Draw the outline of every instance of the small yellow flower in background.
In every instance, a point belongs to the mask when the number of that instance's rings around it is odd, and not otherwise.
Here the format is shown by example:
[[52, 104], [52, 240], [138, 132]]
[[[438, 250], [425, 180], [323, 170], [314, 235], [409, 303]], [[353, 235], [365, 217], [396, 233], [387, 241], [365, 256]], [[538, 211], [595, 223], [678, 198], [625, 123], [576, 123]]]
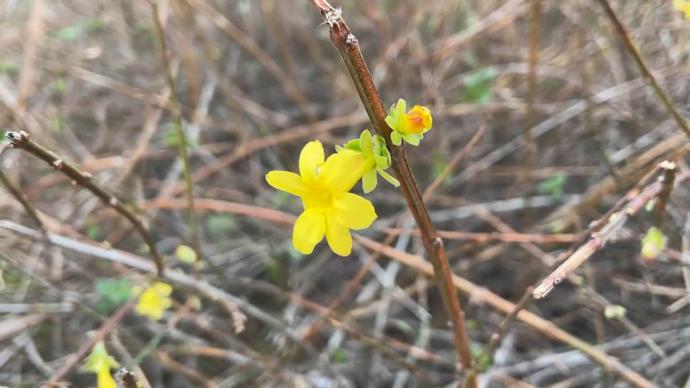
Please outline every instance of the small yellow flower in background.
[[391, 139], [392, 143], [397, 146], [401, 145], [403, 140], [412, 145], [418, 145], [422, 138], [424, 133], [428, 132], [432, 127], [433, 122], [431, 112], [427, 107], [416, 105], [410, 111], [406, 112], [407, 104], [404, 99], [399, 99], [398, 102], [391, 107], [389, 113], [385, 119], [386, 123], [392, 128]]
[[146, 316], [154, 320], [159, 320], [162, 318], [165, 311], [173, 305], [172, 300], [170, 297], [173, 289], [171, 285], [163, 282], [156, 282], [142, 292], [140, 287], [134, 287], [134, 293], [137, 294], [141, 292], [136, 308], [136, 312], [141, 315]]
[[275, 188], [300, 197], [305, 211], [297, 218], [293, 231], [293, 245], [302, 254], [311, 254], [318, 243], [325, 237], [331, 249], [340, 256], [347, 256], [351, 253], [352, 243], [350, 229], [359, 230], [369, 227], [377, 217], [374, 207], [370, 201], [349, 191], [362, 176], [366, 168], [362, 154], [351, 150], [345, 150], [329, 156], [326, 161], [323, 146], [317, 139], [306, 144], [302, 149], [299, 160], [299, 175], [288, 171], [272, 171], [266, 174], [267, 183]]
[[365, 171], [362, 176], [362, 185], [365, 193], [369, 193], [374, 190], [377, 185], [377, 175], [380, 175], [397, 188], [400, 184], [396, 179], [385, 171], [385, 170], [391, 166], [391, 157], [384, 138], [378, 135], [372, 135], [367, 128], [361, 134], [359, 139], [354, 139], [345, 144], [343, 147], [337, 147], [339, 152], [346, 150], [350, 150], [361, 153], [364, 159]]
[[686, 19], [690, 20], [690, 1], [686, 0], [674, 0], [673, 3], [673, 8], [678, 11], [680, 11], [684, 13]]
[[94, 373], [97, 375], [97, 384], [98, 388], [117, 388], [117, 384], [110, 373], [110, 368], [117, 368], [119, 365], [115, 359], [108, 354], [103, 341], [98, 341], [93, 347], [87, 358], [85, 363], [81, 369], [85, 372]]

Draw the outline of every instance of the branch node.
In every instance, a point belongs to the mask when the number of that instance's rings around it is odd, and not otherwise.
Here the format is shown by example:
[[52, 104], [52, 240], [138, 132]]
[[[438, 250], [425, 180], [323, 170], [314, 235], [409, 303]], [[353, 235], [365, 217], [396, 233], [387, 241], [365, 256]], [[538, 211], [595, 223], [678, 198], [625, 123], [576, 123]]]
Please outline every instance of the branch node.
[[57, 170], [61, 170], [63, 167], [64, 163], [61, 159], [57, 159], [52, 162], [53, 167], [57, 169]]
[[339, 8], [334, 8], [323, 13], [325, 19], [324, 24], [326, 24], [330, 27], [332, 28], [333, 27], [341, 21], [342, 21], [342, 8], [338, 7]]
[[358, 44], [358, 40], [352, 33], [348, 33], [346, 37], [346, 41], [345, 41], [348, 46], [354, 46]]
[[6, 137], [9, 141], [11, 147], [16, 148], [21, 146], [24, 142], [28, 141], [30, 136], [27, 132], [22, 130], [18, 131], [9, 131], [6, 133]]

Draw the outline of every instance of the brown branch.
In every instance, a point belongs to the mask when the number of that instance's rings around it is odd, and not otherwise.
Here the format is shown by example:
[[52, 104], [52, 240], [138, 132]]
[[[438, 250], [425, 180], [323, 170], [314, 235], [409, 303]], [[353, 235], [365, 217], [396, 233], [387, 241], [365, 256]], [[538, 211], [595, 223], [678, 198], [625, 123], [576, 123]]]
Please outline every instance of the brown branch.
[[190, 239], [198, 260], [203, 259], [198, 233], [198, 219], [194, 203], [193, 186], [191, 175], [191, 166], [188, 151], [188, 140], [184, 130], [181, 109], [181, 105], [178, 101], [172, 71], [165, 35], [156, 0], [151, 0], [150, 2], [152, 13], [161, 51], [161, 57], [166, 77], [167, 86], [170, 91], [169, 101], [173, 109], [174, 125], [178, 140], [178, 150], [183, 166], [183, 174], [185, 185], [185, 191], [187, 202], [187, 215], [190, 232]]
[[654, 226], [661, 229], [663, 222], [666, 208], [674, 183], [677, 169], [675, 163], [666, 161], [668, 162], [663, 162], [661, 166], [664, 171], [664, 175], [662, 179], [662, 187], [654, 206]]
[[0, 169], [0, 182], [10, 193], [22, 206], [27, 214], [37, 225], [44, 235], [47, 233], [46, 229], [43, 223], [40, 219], [37, 212], [29, 202], [23, 192], [12, 184], [9, 179], [4, 172]]
[[[654, 182], [645, 188], [628, 201], [627, 205], [620, 210], [613, 213], [609, 212], [600, 220], [596, 222], [596, 230], [592, 232], [588, 241], [573, 253], [555, 270], [544, 279], [540, 283], [533, 291], [533, 295], [535, 299], [541, 299], [548, 295], [554, 287], [562, 281], [600, 249], [620, 230], [630, 217], [634, 215], [650, 201], [660, 195], [666, 186], [662, 180]], [[675, 164], [668, 162], [664, 162], [659, 165], [663, 170], [675, 169]], [[634, 188], [633, 193], [637, 192]]]
[[[528, 63], [527, 86], [527, 98], [525, 116], [525, 121], [523, 129], [523, 136], [525, 143], [525, 148], [524, 152], [525, 160], [521, 176], [522, 184], [526, 189], [524, 193], [525, 200], [529, 202], [530, 197], [534, 191], [531, 181], [537, 152], [537, 144], [532, 135], [532, 129], [535, 124], [535, 111], [534, 107], [537, 94], [537, 75], [539, 60], [539, 55], [541, 20], [542, 11], [541, 0], [531, 0], [530, 11], [529, 34], [529, 48]], [[532, 224], [532, 209], [527, 205], [525, 216], [526, 224]]]
[[140, 220], [112, 194], [93, 181], [91, 174], [82, 171], [75, 165], [57, 156], [56, 154], [31, 140], [29, 134], [23, 131], [9, 131], [5, 134], [10, 143], [11, 147], [23, 150], [44, 161], [71, 179], [76, 184], [87, 189], [109, 206], [127, 219], [132, 224], [142, 237], [146, 243], [155, 262], [157, 270], [159, 276], [163, 276], [163, 260], [159, 253], [149, 232]]
[[525, 309], [534, 299], [532, 297], [532, 287], [530, 286], [525, 291], [519, 302], [514, 306], [512, 310], [503, 320], [496, 331], [491, 336], [489, 341], [478, 358], [480, 365], [485, 361], [490, 361], [490, 360], [496, 347], [507, 331], [521, 310]]
[[[685, 299], [690, 303], [690, 211], [686, 215], [686, 219], [685, 224], [683, 230], [681, 254], [681, 264], [683, 278], [686, 292]], [[690, 382], [690, 375], [687, 380]]]
[[[467, 384], [471, 387], [476, 387], [476, 379], [463, 312], [455, 289], [452, 283], [452, 273], [443, 243], [431, 221], [429, 214], [406, 159], [403, 147], [391, 146], [392, 168], [401, 183], [401, 189], [410, 210], [420, 230], [423, 245], [428, 253], [434, 268], [435, 279], [441, 295], [444, 307], [452, 322], [453, 336], [458, 357], [467, 375]], [[359, 47], [358, 41], [343, 19], [341, 10], [333, 7], [325, 0], [309, 0], [321, 12], [330, 31], [330, 38], [339, 53], [354, 84], [376, 132], [387, 140], [387, 144], [391, 144], [390, 137], [391, 130], [385, 122], [386, 111], [375, 84]]]
[[653, 89], [664, 106], [668, 111], [682, 131], [690, 138], [690, 128], [687, 122], [679, 112], [669, 96], [661, 87], [656, 79], [647, 66], [638, 49], [633, 42], [622, 23], [611, 6], [608, 0], [597, 0], [604, 10], [608, 18], [615, 28], [627, 51], [633, 58], [644, 78]]
[[[302, 339], [306, 341], [318, 332], [321, 328], [326, 317], [328, 317], [346, 301], [358, 289], [361, 282], [373, 265], [382, 255], [378, 252], [374, 252], [358, 271], [352, 279], [348, 281], [336, 298], [332, 301], [325, 313], [316, 318], [304, 332]], [[482, 123], [477, 131], [463, 148], [456, 153], [445, 168], [426, 189], [423, 194], [423, 199], [428, 200], [434, 192], [457, 167], [474, 148], [483, 135], [487, 127], [486, 123]], [[396, 236], [406, 231], [399, 228], [386, 230], [387, 235], [382, 243], [386, 245], [390, 245]], [[400, 225], [410, 216], [406, 213], [398, 219]], [[440, 232], [441, 237], [448, 238]], [[417, 229], [415, 234], [420, 235]]]

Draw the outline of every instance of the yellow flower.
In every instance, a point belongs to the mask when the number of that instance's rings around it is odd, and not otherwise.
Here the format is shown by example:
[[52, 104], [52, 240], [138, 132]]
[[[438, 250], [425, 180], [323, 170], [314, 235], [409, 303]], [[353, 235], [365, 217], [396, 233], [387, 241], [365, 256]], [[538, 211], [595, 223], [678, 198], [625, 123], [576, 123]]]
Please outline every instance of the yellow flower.
[[363, 197], [348, 192], [362, 176], [366, 168], [362, 154], [351, 150], [345, 150], [331, 155], [325, 160], [324, 150], [320, 141], [316, 140], [306, 144], [301, 152], [299, 160], [299, 175], [288, 171], [272, 171], [266, 174], [267, 183], [275, 188], [300, 197], [305, 211], [297, 218], [293, 231], [293, 245], [301, 253], [310, 254], [325, 235], [328, 244], [335, 253], [341, 256], [347, 256], [351, 253], [352, 243], [350, 229], [359, 230], [369, 227], [377, 216], [372, 203]]
[[427, 107], [416, 105], [410, 111], [406, 112], [407, 105], [405, 99], [399, 99], [397, 103], [392, 106], [385, 120], [392, 130], [391, 136], [391, 140], [394, 145], [401, 145], [403, 140], [412, 145], [418, 145], [422, 138], [424, 133], [428, 132], [432, 127], [433, 121], [431, 113]]
[[[147, 316], [154, 320], [160, 320], [163, 316], [164, 311], [172, 306], [172, 300], [170, 296], [172, 292], [172, 286], [166, 283], [160, 282], [156, 282], [148, 288], [141, 292], [136, 308], [136, 312], [141, 315]], [[135, 287], [134, 293], [138, 293], [142, 289]]]
[[117, 388], [117, 384], [110, 373], [110, 369], [118, 367], [119, 365], [115, 359], [108, 354], [103, 341], [98, 341], [93, 347], [82, 369], [83, 371], [97, 374], [97, 384], [98, 388]]
[[675, 10], [680, 11], [684, 13], [686, 19], [690, 20], [690, 1], [686, 0], [674, 0], [673, 2], [673, 6]]

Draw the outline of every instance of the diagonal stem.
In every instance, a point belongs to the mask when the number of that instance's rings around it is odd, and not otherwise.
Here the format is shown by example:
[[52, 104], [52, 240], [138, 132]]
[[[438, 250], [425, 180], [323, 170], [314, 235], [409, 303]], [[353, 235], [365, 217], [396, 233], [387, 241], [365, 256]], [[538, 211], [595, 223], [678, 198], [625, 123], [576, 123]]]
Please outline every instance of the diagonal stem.
[[671, 115], [676, 123], [685, 134], [690, 138], [690, 127], [685, 118], [681, 115], [669, 96], [666, 92], [659, 84], [642, 57], [639, 50], [631, 39], [624, 26], [611, 6], [608, 0], [597, 0], [605, 12], [608, 18], [615, 28], [621, 40], [624, 44], [627, 51], [633, 58], [644, 78], [650, 85], [657, 95], [661, 102]]
[[156, 0], [152, 0], [150, 4], [161, 51], [161, 56], [168, 86], [170, 93], [170, 97], [169, 101], [173, 109], [174, 125], [178, 140], [178, 149], [183, 168], [183, 174], [187, 203], [187, 211], [188, 225], [190, 229], [190, 239], [198, 261], [203, 259], [199, 237], [198, 218], [196, 212], [194, 203], [193, 186], [191, 175], [191, 165], [188, 150], [188, 140], [183, 128], [183, 124], [181, 106], [177, 98], [175, 84], [172, 73], [169, 55], [163, 27], [160, 18], [158, 7]]
[[62, 159], [53, 152], [47, 149], [30, 139], [28, 133], [21, 131], [9, 131], [5, 134], [12, 148], [21, 149], [44, 161], [71, 179], [76, 184], [85, 188], [91, 192], [105, 203], [127, 219], [132, 224], [142, 237], [147, 245], [156, 265], [158, 275], [163, 277], [163, 260], [156, 247], [155, 243], [148, 230], [140, 220], [112, 194], [95, 182], [93, 180], [90, 174], [81, 170], [75, 165]]
[[[419, 228], [423, 245], [428, 253], [434, 269], [434, 276], [441, 295], [444, 307], [451, 320], [455, 345], [459, 360], [467, 376], [466, 384], [472, 388], [477, 385], [473, 359], [470, 352], [469, 340], [464, 320], [464, 315], [452, 280], [453, 276], [442, 240], [435, 229], [407, 161], [403, 147], [391, 146], [392, 168], [401, 183], [400, 187], [409, 208]], [[386, 112], [382, 101], [359, 47], [358, 41], [342, 18], [340, 9], [333, 8], [326, 0], [309, 0], [321, 12], [330, 29], [330, 37], [339, 53], [354, 84], [376, 132], [386, 139], [387, 144], [392, 144], [390, 140], [391, 129], [385, 122]]]

